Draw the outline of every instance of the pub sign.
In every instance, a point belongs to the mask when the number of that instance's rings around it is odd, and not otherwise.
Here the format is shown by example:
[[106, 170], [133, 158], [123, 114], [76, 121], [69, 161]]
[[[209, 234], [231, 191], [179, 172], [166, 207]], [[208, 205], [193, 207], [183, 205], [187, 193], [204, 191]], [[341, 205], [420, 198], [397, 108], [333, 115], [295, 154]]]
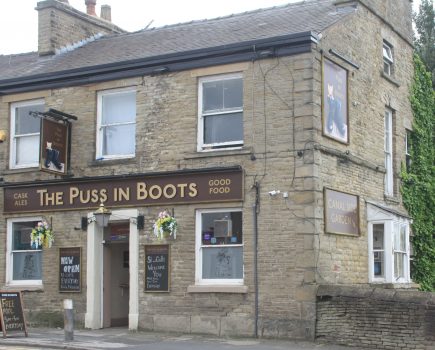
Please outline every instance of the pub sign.
[[330, 189], [324, 188], [325, 233], [342, 234], [355, 236], [359, 236], [359, 197], [355, 195], [350, 194]]

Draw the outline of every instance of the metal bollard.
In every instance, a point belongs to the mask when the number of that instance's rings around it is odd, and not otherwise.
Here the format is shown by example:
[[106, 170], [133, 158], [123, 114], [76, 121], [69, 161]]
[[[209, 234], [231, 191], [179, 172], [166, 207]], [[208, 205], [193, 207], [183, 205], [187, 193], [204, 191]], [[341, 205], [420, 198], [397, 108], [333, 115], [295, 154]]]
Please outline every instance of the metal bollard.
[[65, 341], [73, 341], [74, 333], [74, 324], [73, 305], [73, 301], [70, 299], [64, 299], [64, 325]]

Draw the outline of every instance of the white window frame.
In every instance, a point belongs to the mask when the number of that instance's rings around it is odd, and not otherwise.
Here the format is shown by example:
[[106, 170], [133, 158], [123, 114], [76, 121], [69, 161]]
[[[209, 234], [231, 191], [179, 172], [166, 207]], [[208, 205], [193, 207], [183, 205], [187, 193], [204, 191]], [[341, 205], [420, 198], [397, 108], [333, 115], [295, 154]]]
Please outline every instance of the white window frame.
[[[15, 218], [7, 219], [7, 238], [6, 261], [6, 285], [11, 286], [29, 286], [40, 287], [43, 285], [42, 280], [13, 280], [13, 252], [12, 248], [13, 242], [13, 223], [21, 222], [38, 221], [42, 221], [42, 217], [26, 217], [24, 218]], [[42, 251], [42, 249], [32, 249], [30, 250], [20, 250], [19, 252], [33, 251], [32, 252]]]
[[[105, 160], [118, 159], [135, 158], [135, 150], [132, 154], [118, 155], [103, 155], [103, 135], [102, 116], [103, 118], [102, 103], [103, 97], [109, 95], [121, 94], [130, 93], [137, 93], [136, 88], [128, 87], [129, 88], [124, 88], [105, 90], [99, 91], [97, 94], [97, 123], [96, 146], [96, 160]], [[133, 122], [117, 123], [105, 125], [108, 126], [137, 125], [137, 111], [136, 109], [135, 121]], [[134, 143], [136, 149], [136, 130], [133, 136], [135, 141]], [[135, 107], [135, 109], [137, 105], [137, 101]]]
[[384, 41], [383, 44], [383, 71], [386, 75], [391, 76], [393, 73], [393, 66], [394, 62], [393, 49], [391, 45]]
[[237, 113], [241, 112], [243, 117], [244, 106], [243, 105], [243, 95], [242, 98], [242, 108], [234, 108], [225, 110], [220, 112], [206, 113], [202, 113], [203, 99], [203, 84], [208, 82], [235, 79], [242, 79], [243, 83], [243, 73], [233, 73], [231, 74], [226, 74], [216, 75], [204, 77], [199, 78], [198, 83], [198, 125], [197, 150], [198, 152], [217, 151], [237, 149], [243, 148], [244, 140], [237, 140], [229, 142], [223, 142], [208, 144], [204, 144], [204, 117], [211, 115], [227, 114], [232, 113]]
[[[243, 247], [243, 278], [239, 279], [202, 279], [202, 274], [202, 214], [210, 213], [229, 212], [243, 212], [242, 208], [224, 208], [220, 209], [196, 209], [196, 221], [195, 226], [196, 230], [195, 239], [195, 285], [244, 285], [244, 240], [245, 242], [244, 232], [242, 232], [243, 242], [242, 244], [223, 245], [229, 247]], [[212, 248], [218, 248], [223, 246], [221, 245], [208, 245], [203, 247]]]
[[[21, 169], [26, 168], [39, 167], [39, 157], [37, 162], [33, 163], [21, 164], [17, 164], [17, 138], [39, 136], [41, 132], [21, 135], [16, 135], [16, 127], [15, 129], [16, 121], [16, 108], [40, 105], [44, 105], [45, 101], [42, 99], [35, 100], [31, 100], [19, 102], [15, 102], [10, 105], [11, 121], [11, 127], [10, 140], [11, 144], [10, 149], [10, 160], [9, 165], [10, 169]], [[40, 144], [38, 141], [38, 146], [37, 151], [39, 156], [40, 150]]]
[[[369, 261], [369, 283], [411, 283], [410, 272], [410, 253], [409, 230], [409, 221], [405, 219], [402, 219], [391, 214], [386, 214], [384, 219], [369, 221], [368, 224], [368, 239]], [[384, 277], [378, 277], [374, 275], [374, 261], [373, 238], [373, 225], [384, 224]], [[405, 251], [401, 252], [404, 256], [404, 277], [396, 279], [394, 270], [395, 264], [395, 253], [399, 252], [394, 250], [394, 240], [398, 230], [405, 225]]]
[[393, 111], [388, 108], [385, 109], [384, 124], [384, 145], [385, 167], [386, 172], [385, 175], [385, 185], [384, 187], [385, 195], [392, 196], [394, 193], [394, 186], [393, 163]]

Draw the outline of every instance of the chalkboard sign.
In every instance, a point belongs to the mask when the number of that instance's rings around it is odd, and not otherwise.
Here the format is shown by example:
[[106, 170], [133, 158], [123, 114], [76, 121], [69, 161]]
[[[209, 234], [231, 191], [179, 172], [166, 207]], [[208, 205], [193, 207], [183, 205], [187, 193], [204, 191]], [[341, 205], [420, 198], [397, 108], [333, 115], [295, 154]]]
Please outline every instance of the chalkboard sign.
[[81, 247], [72, 247], [70, 248], [59, 248], [59, 292], [81, 292]]
[[24, 331], [26, 337], [28, 336], [27, 331], [26, 324], [23, 311], [23, 306], [22, 297], [20, 292], [4, 291], [0, 291], [0, 309], [1, 329], [3, 332], [3, 337], [6, 337], [8, 332]]
[[170, 268], [169, 270], [170, 252], [169, 245], [145, 245], [145, 292], [169, 292], [169, 282]]

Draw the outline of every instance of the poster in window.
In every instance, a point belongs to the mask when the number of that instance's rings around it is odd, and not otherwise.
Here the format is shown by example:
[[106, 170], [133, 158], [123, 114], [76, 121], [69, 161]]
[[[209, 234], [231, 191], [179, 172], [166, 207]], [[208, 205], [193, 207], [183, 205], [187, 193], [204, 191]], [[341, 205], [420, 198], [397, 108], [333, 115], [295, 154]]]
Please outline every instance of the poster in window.
[[43, 171], [62, 175], [66, 175], [68, 168], [68, 129], [69, 125], [49, 119], [42, 119], [41, 124], [40, 149], [40, 169]]
[[333, 62], [323, 57], [322, 72], [322, 111], [323, 135], [324, 135], [337, 141], [348, 144], [349, 140], [348, 104], [348, 74], [347, 70]]

